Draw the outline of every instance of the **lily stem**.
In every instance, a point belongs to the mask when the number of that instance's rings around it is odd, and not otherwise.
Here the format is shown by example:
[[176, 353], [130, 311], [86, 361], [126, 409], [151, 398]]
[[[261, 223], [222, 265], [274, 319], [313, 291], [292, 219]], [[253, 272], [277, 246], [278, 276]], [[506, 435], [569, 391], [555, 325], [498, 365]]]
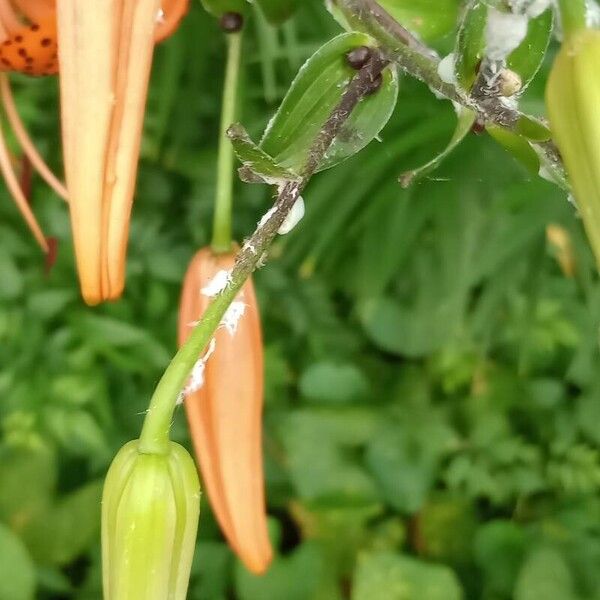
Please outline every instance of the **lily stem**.
[[234, 154], [232, 145], [226, 134], [227, 129], [236, 119], [237, 103], [242, 43], [242, 32], [226, 33], [227, 45], [227, 59], [222, 104], [217, 169], [217, 182], [215, 198], [215, 208], [213, 226], [212, 248], [215, 253], [222, 253], [231, 251], [232, 235], [232, 211]]
[[579, 30], [586, 28], [586, 19], [587, 11], [586, 0], [559, 0], [559, 6], [563, 31], [566, 37], [567, 36]]
[[260, 224], [238, 254], [230, 276], [230, 283], [211, 303], [185, 343], [176, 354], [160, 380], [150, 402], [140, 437], [139, 451], [148, 454], [166, 454], [169, 450], [169, 434], [174, 411], [182, 389], [202, 351], [206, 348], [227, 309], [247, 279], [258, 266], [275, 238], [279, 229], [335, 138], [361, 99], [372, 92], [373, 83], [389, 62], [376, 52], [369, 62], [361, 68], [348, 85], [340, 101], [314, 141], [300, 181], [290, 181], [283, 185], [272, 208], [268, 213], [269, 218]]

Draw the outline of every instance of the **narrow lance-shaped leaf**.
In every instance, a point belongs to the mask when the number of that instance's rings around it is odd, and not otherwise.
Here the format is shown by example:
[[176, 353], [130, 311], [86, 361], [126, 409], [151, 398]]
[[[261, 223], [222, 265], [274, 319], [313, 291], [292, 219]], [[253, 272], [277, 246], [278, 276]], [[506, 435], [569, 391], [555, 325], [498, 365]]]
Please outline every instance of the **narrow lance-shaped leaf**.
[[399, 179], [402, 187], [407, 187], [412, 184], [415, 180], [420, 178], [437, 168], [441, 163], [464, 139], [467, 136], [476, 120], [476, 115], [473, 111], [464, 108], [459, 111], [457, 124], [453, 135], [450, 141], [444, 150], [427, 163], [416, 169], [408, 171], [402, 174]]
[[266, 18], [271, 24], [278, 25], [289, 19], [297, 9], [299, 2], [298, 0], [255, 0]]
[[220, 17], [224, 14], [230, 12], [243, 13], [247, 10], [249, 5], [246, 0], [201, 0], [201, 3], [205, 10], [216, 17]]
[[378, 0], [378, 2], [390, 15], [407, 29], [416, 34], [424, 41], [435, 39], [451, 32], [455, 26], [460, 4], [460, 0]]
[[274, 159], [253, 142], [242, 125], [238, 124], [234, 124], [228, 129], [227, 134], [233, 146], [235, 154], [243, 165], [239, 170], [240, 178], [247, 183], [264, 183], [277, 185], [286, 181], [299, 181], [300, 177], [294, 172], [284, 168], [277, 164]]
[[476, 78], [479, 65], [483, 57], [485, 48], [485, 30], [488, 12], [488, 6], [480, 0], [471, 0], [465, 11], [460, 25], [455, 48], [455, 73], [458, 84], [467, 91], [471, 89]]
[[[308, 160], [311, 146], [331, 113], [340, 101], [346, 86], [357, 71], [347, 61], [347, 54], [357, 48], [374, 49], [376, 45], [375, 40], [366, 34], [349, 33], [340, 35], [324, 45], [303, 65], [291, 86], [279, 109], [267, 128], [260, 146], [278, 164], [287, 169], [301, 173]], [[397, 102], [398, 82], [396, 68], [388, 67], [382, 72], [381, 82], [374, 82], [374, 91], [357, 106], [332, 144], [318, 170], [329, 168], [358, 152], [377, 136], [389, 119]]]
[[494, 139], [509, 152], [533, 175], [538, 175], [540, 168], [540, 160], [537, 154], [528, 141], [520, 135], [499, 126], [488, 124], [485, 129], [490, 135]]
[[524, 91], [529, 84], [533, 79], [538, 71], [544, 58], [551, 36], [553, 25], [553, 11], [548, 9], [536, 17], [529, 20], [527, 35], [523, 41], [507, 58], [507, 67], [512, 71], [518, 74], [521, 80], [521, 85], [520, 92]]

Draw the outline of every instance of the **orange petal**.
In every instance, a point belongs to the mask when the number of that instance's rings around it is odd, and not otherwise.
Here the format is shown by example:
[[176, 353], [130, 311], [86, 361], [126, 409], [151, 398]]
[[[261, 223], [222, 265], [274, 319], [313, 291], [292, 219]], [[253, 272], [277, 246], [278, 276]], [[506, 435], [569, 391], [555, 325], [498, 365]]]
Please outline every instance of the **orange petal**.
[[56, 0], [12, 0], [12, 3], [19, 12], [32, 22], [36, 22], [50, 17], [54, 15], [56, 7]]
[[41, 248], [47, 254], [49, 249], [46, 238], [29, 205], [29, 202], [22, 189], [13, 167], [9, 151], [1, 127], [0, 129], [0, 170], [3, 176], [8, 189], [24, 219]]
[[[215, 335], [216, 344], [214, 353], [206, 364], [204, 387], [185, 398], [185, 406], [193, 442], [204, 480], [215, 514], [227, 539], [248, 569], [256, 573], [264, 572], [272, 559], [272, 550], [267, 531], [262, 454], [263, 357], [258, 307], [252, 283], [248, 280], [240, 294], [240, 298], [247, 306], [233, 337], [225, 328], [220, 327]], [[179, 342], [183, 343], [191, 331], [190, 323], [198, 320], [211, 299], [201, 293], [201, 289], [221, 270], [231, 270], [234, 260], [234, 254], [214, 255], [210, 249], [202, 249], [193, 259], [185, 278], [180, 309]]]
[[0, 74], [0, 96], [10, 124], [25, 154], [33, 166], [40, 175], [57, 194], [66, 200], [67, 198], [67, 191], [63, 184], [59, 181], [40, 155], [30, 137], [25, 126], [22, 121], [17, 110], [12, 93], [9, 79], [6, 74]]
[[119, 297], [124, 287], [125, 259], [130, 217], [137, 171], [146, 97], [154, 44], [154, 35], [160, 0], [57, 0], [58, 18], [63, 146], [75, 249], [83, 297], [90, 304]]
[[187, 12], [189, 7], [189, 0], [163, 0], [162, 3], [161, 13], [158, 19], [155, 37], [157, 43], [172, 35], [179, 25], [180, 22]]
[[57, 43], [56, 36], [56, 21], [54, 16], [26, 26], [22, 26], [0, 45], [0, 70], [7, 71], [16, 71], [31, 75], [49, 75], [58, 73]]

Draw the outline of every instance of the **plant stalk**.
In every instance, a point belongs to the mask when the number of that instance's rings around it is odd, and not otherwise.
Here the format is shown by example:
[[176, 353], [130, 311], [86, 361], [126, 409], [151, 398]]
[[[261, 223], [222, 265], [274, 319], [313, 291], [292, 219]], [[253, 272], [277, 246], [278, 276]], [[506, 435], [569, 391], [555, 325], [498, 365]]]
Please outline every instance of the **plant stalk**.
[[372, 91], [374, 82], [389, 61], [376, 52], [365, 66], [359, 70], [348, 85], [339, 103], [327, 120], [313, 144], [300, 181], [287, 182], [280, 190], [267, 220], [259, 226], [237, 255], [234, 267], [230, 274], [230, 283], [211, 303], [186, 342], [178, 351], [160, 380], [150, 402], [140, 437], [139, 452], [164, 454], [169, 449], [169, 434], [174, 411], [181, 391], [197, 360], [210, 341], [228, 308], [247, 279], [261, 262], [276, 236], [279, 229], [334, 140], [358, 103]]
[[232, 238], [232, 208], [234, 155], [232, 146], [226, 135], [227, 127], [236, 120], [237, 103], [243, 32], [239, 32], [226, 34], [227, 44], [227, 59], [222, 102], [217, 169], [217, 183], [215, 197], [215, 208], [213, 226], [212, 248], [215, 253], [231, 252]]

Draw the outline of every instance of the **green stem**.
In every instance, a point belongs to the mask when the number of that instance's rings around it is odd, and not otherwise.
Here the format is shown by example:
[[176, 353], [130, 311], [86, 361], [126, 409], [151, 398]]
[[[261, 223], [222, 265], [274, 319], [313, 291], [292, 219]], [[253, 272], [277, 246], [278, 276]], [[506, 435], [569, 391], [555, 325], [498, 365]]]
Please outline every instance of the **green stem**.
[[212, 249], [216, 253], [231, 252], [232, 232], [232, 208], [234, 155], [233, 148], [226, 134], [228, 127], [236, 120], [237, 96], [240, 68], [242, 41], [242, 32], [226, 34], [227, 44], [227, 60], [222, 103], [217, 170], [217, 181], [213, 227]]
[[169, 434], [177, 399], [201, 353], [206, 348], [229, 306], [247, 279], [257, 267], [275, 238], [283, 222], [298, 199], [303, 188], [314, 173], [334, 139], [340, 132], [354, 109], [363, 98], [372, 91], [372, 83], [379, 75], [388, 62], [377, 54], [357, 74], [350, 82], [339, 104], [332, 113], [313, 143], [307, 164], [303, 172], [302, 181], [289, 181], [280, 189], [278, 197], [265, 222], [260, 224], [239, 253], [230, 276], [230, 283], [210, 304], [186, 342], [179, 350], [165, 371], [151, 399], [140, 437], [139, 451], [146, 454], [167, 454], [169, 450]]
[[559, 5], [563, 31], [566, 38], [573, 33], [586, 28], [587, 25], [586, 18], [587, 13], [586, 0], [559, 0]]

